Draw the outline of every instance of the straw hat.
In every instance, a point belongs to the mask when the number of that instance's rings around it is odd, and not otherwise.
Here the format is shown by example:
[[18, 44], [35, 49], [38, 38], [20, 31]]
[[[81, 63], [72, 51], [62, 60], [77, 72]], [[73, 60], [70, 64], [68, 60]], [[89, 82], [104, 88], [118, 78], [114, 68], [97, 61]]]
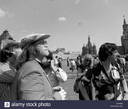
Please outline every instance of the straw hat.
[[21, 40], [21, 47], [22, 49], [26, 48], [35, 43], [41, 40], [44, 40], [50, 37], [50, 35], [42, 34], [31, 34], [29, 35], [28, 35], [24, 38]]

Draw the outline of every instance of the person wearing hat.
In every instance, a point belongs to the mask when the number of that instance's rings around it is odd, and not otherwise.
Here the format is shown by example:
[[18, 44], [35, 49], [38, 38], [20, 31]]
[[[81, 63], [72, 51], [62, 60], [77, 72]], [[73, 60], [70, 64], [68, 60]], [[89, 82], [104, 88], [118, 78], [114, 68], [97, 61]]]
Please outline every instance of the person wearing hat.
[[15, 95], [14, 90], [16, 90], [12, 88], [13, 82], [14, 78], [15, 80], [16, 71], [15, 67], [12, 65], [15, 65], [16, 59], [17, 58], [13, 58], [19, 56], [17, 55], [17, 51], [16, 49], [17, 49], [19, 45], [19, 43], [13, 40], [5, 39], [6, 40], [2, 40], [1, 44], [0, 47], [1, 45], [0, 56], [0, 90], [1, 88], [0, 93], [0, 100], [11, 100], [13, 99]]
[[[57, 93], [53, 90], [51, 82], [42, 66], [42, 62], [44, 61], [47, 56], [49, 56], [49, 52], [48, 45], [46, 39], [50, 37], [50, 35], [40, 34], [31, 34], [33, 35], [29, 35], [21, 40], [21, 47], [23, 50], [23, 51], [20, 57], [19, 56], [19, 61], [17, 65], [18, 67], [18, 76], [17, 80], [18, 86], [18, 99], [21, 100], [61, 100], [63, 99], [62, 96], [64, 97], [65, 95], [63, 89], [61, 92]], [[55, 72], [57, 72], [56, 70]]]
[[[78, 94], [79, 92], [79, 100], [88, 100], [92, 99], [93, 96], [91, 92], [94, 91], [94, 88], [92, 83], [90, 82], [91, 83], [87, 83], [88, 80], [85, 75], [86, 75], [86, 72], [93, 67], [93, 56], [90, 54], [86, 54], [84, 57], [83, 55], [82, 66], [84, 70], [83, 73], [80, 77], [78, 77], [76, 81], [79, 81], [78, 85], [79, 89]], [[94, 92], [93, 93], [94, 95]]]
[[[15, 68], [17, 63], [16, 62], [18, 58], [22, 52], [22, 50], [20, 46], [20, 43], [15, 41], [16, 40], [11, 40], [5, 39], [7, 40], [2, 40], [1, 45], [1, 49], [3, 50], [0, 50], [6, 52], [7, 55], [7, 52], [9, 56], [10, 55], [12, 54], [12, 56], [13, 57], [9, 58], [10, 65]], [[3, 59], [5, 58], [0, 58]], [[7, 59], [7, 58], [6, 57], [6, 59]]]

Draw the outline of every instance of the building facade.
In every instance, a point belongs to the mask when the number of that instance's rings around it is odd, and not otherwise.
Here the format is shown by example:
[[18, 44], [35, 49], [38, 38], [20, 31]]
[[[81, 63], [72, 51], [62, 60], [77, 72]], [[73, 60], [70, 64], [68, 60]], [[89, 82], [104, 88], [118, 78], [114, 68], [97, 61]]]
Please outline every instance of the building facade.
[[88, 41], [85, 47], [85, 44], [83, 45], [82, 50], [82, 56], [86, 55], [84, 54], [89, 54], [96, 55], [97, 54], [96, 45], [94, 44], [92, 45], [90, 38], [90, 36], [88, 36]]

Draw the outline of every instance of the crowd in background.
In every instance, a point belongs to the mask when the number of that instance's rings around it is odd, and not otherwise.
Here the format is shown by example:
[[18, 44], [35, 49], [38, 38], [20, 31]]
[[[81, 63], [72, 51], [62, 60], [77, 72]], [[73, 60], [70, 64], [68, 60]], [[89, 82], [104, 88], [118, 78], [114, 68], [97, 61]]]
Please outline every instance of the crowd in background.
[[126, 59], [123, 57], [118, 53], [116, 44], [112, 43], [105, 43], [100, 46], [98, 56], [93, 56], [89, 54], [84, 55], [86, 56], [81, 57], [82, 59], [79, 57], [77, 58], [76, 65], [78, 65], [77, 71], [79, 67], [81, 70], [82, 68], [81, 73], [83, 73], [79, 78], [78, 76], [74, 84], [74, 91], [79, 94], [79, 99], [82, 100], [128, 100], [128, 88], [126, 80], [124, 74], [127, 72], [126, 67]]
[[[53, 55], [48, 46], [47, 39], [51, 36], [44, 34], [32, 34], [22, 38], [20, 42], [15, 41], [14, 39], [9, 37], [1, 40], [0, 43], [0, 96], [0, 100], [66, 100], [66, 95], [67, 93], [59, 83], [67, 81], [68, 77], [67, 73], [62, 69], [62, 58]], [[73, 87], [75, 92], [79, 94], [79, 99], [82, 100], [128, 100], [128, 88], [126, 80], [124, 74], [127, 72], [126, 59], [119, 54], [117, 50], [117, 46], [113, 43], [105, 43], [100, 46], [99, 50], [98, 55], [85, 54], [84, 56], [80, 55], [75, 59], [76, 60], [67, 58], [67, 67], [73, 72], [77, 69], [77, 77]]]

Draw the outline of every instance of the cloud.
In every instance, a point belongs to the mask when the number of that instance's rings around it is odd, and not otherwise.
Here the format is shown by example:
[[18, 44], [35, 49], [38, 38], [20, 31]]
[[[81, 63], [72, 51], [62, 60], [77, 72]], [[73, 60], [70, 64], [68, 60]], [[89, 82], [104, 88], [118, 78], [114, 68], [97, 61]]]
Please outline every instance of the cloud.
[[78, 5], [79, 4], [81, 0], [75, 0], [75, 4]]
[[59, 17], [58, 20], [63, 22], [67, 20], [66, 17]]
[[6, 16], [8, 18], [13, 18], [15, 16], [14, 13], [6, 11], [0, 8], [0, 18], [2, 18]]
[[5, 17], [6, 13], [5, 11], [0, 8], [0, 18]]

